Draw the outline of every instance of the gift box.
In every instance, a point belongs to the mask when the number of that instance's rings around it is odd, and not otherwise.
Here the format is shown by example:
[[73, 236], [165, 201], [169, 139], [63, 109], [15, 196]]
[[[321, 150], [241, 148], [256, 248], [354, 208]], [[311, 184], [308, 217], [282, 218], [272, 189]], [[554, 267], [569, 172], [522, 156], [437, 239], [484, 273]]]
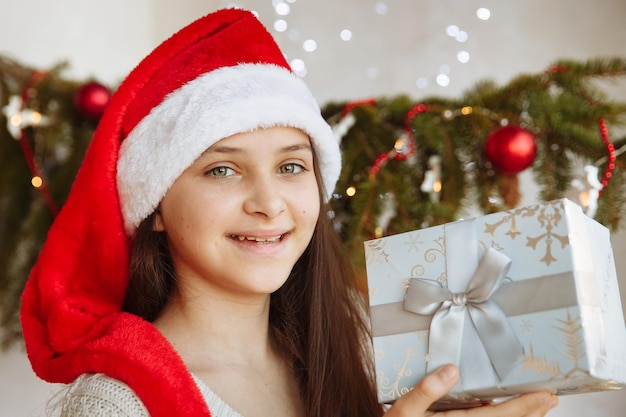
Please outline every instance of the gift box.
[[609, 232], [606, 228], [584, 214], [579, 205], [565, 199], [491, 214], [364, 242], [378, 394], [380, 403], [390, 403], [413, 388], [427, 374], [445, 363], [453, 363], [460, 367], [460, 381], [450, 394], [433, 406], [440, 409], [462, 407], [520, 393], [545, 390], [566, 394], [618, 389], [626, 386], [626, 333]]

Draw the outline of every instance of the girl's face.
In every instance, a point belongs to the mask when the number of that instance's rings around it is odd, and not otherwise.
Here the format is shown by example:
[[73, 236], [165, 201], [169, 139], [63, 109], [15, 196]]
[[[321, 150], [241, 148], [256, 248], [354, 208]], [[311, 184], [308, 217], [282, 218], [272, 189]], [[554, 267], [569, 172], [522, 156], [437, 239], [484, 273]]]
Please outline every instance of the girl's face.
[[268, 294], [282, 286], [295, 263], [310, 242], [320, 210], [319, 192], [313, 165], [313, 152], [308, 136], [297, 128], [276, 127], [231, 136], [212, 145], [176, 180], [161, 202], [155, 219], [154, 230], [166, 232], [179, 288], [193, 291], [207, 288], [214, 292], [244, 296]]

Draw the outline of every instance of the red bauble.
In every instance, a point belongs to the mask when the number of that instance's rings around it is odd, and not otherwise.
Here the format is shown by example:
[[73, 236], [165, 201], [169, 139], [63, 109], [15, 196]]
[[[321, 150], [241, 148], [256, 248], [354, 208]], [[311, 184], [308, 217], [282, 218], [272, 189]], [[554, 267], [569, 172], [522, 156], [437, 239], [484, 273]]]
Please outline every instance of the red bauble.
[[496, 169], [504, 173], [519, 173], [531, 165], [535, 160], [537, 153], [537, 147], [533, 134], [527, 130], [518, 126], [505, 126], [497, 129], [491, 133], [487, 139], [485, 146], [485, 152], [486, 156]]
[[111, 91], [106, 87], [96, 82], [88, 82], [77, 89], [74, 95], [74, 105], [77, 111], [89, 119], [98, 120], [102, 115], [111, 98]]

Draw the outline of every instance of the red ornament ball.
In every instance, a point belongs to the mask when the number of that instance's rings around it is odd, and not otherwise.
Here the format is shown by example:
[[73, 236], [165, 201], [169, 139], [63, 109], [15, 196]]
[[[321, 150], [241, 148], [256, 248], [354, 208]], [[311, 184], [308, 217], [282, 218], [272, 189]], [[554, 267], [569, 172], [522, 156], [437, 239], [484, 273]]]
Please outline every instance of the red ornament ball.
[[102, 115], [111, 98], [111, 92], [108, 88], [94, 81], [92, 82], [88, 82], [77, 89], [74, 95], [74, 105], [77, 111], [85, 117], [94, 120], [98, 120]]
[[519, 173], [531, 165], [535, 160], [537, 153], [537, 148], [534, 136], [531, 132], [518, 126], [505, 126], [497, 129], [490, 134], [487, 139], [484, 150], [487, 158], [493, 164], [495, 168], [504, 173]]

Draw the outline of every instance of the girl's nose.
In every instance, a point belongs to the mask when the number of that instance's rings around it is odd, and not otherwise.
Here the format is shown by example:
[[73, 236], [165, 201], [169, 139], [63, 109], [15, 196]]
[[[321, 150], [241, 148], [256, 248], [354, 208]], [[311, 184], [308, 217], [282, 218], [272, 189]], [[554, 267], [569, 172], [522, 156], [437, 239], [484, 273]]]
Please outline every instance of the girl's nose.
[[254, 182], [250, 184], [248, 194], [244, 202], [244, 211], [250, 214], [258, 214], [270, 218], [275, 218], [286, 209], [286, 204], [276, 180], [272, 178], [257, 178]]

